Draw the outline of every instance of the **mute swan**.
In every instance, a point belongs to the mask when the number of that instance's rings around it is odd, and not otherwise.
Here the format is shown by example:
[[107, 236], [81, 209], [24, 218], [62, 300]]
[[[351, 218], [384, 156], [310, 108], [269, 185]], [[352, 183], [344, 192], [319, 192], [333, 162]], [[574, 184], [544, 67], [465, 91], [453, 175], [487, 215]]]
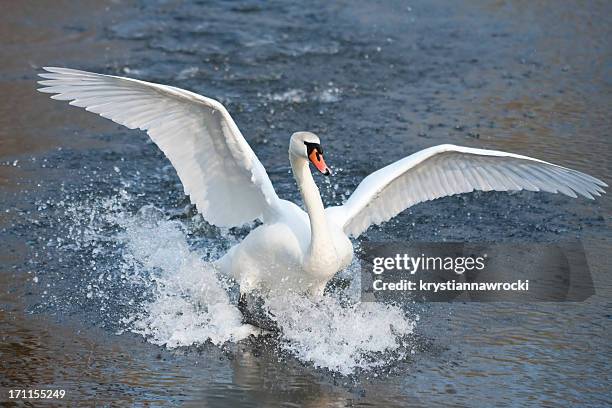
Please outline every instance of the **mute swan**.
[[190, 199], [208, 222], [220, 227], [233, 227], [258, 219], [263, 223], [215, 263], [220, 272], [234, 277], [245, 294], [255, 289], [272, 290], [292, 290], [313, 295], [321, 295], [329, 279], [337, 272], [348, 266], [353, 256], [353, 249], [349, 236], [357, 237], [371, 225], [384, 222], [417, 203], [476, 190], [499, 191], [521, 190], [558, 192], [575, 198], [577, 193], [591, 199], [604, 191], [605, 183], [584, 173], [528, 157], [510, 153], [449, 145], [430, 147], [391, 164], [365, 177], [344, 205], [325, 208], [309, 167], [310, 162], [319, 172], [329, 175], [320, 140], [314, 133], [296, 132], [290, 138], [289, 160], [307, 211], [278, 197], [266, 172], [225, 108], [217, 101], [183, 89], [126, 78], [63, 68], [48, 67], [41, 75], [40, 91], [53, 94], [52, 99], [64, 100], [128, 127], [144, 130], [171, 161]]

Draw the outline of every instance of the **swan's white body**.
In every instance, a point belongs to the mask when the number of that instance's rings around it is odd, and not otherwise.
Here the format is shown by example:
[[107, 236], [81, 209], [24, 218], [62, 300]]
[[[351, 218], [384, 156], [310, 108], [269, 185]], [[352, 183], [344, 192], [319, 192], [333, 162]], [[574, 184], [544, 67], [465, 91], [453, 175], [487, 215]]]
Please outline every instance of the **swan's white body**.
[[576, 193], [592, 199], [604, 192], [605, 183], [584, 173], [528, 157], [502, 152], [447, 145], [436, 146], [423, 150], [380, 169], [364, 179], [344, 205], [325, 209], [310, 170], [306, 145], [319, 144], [318, 136], [307, 132], [298, 132], [291, 136], [289, 154], [293, 173], [303, 198], [306, 210], [278, 197], [264, 169], [227, 111], [219, 102], [182, 89], [132, 79], [61, 68], [45, 68], [39, 91], [56, 94], [51, 98], [64, 100], [131, 128], [146, 130], [150, 137], [169, 158], [193, 203], [208, 222], [221, 227], [237, 226], [258, 219], [263, 223], [215, 263], [222, 273], [235, 277], [244, 293], [255, 289], [284, 291], [292, 290], [313, 295], [321, 294], [328, 280], [352, 261], [353, 249], [349, 236], [358, 236], [371, 225], [386, 221], [412, 205], [445, 196], [478, 190], [495, 191], [523, 190], [557, 192], [576, 198]]
[[[303, 292], [313, 295], [322, 294], [326, 284], [336, 272], [345, 268], [350, 264], [353, 256], [353, 245], [341, 228], [332, 223], [321, 225], [325, 230], [325, 242], [310, 249], [313, 242], [308, 214], [294, 204], [284, 200], [283, 217], [274, 222], [261, 225], [250, 232], [244, 240], [230, 249], [216, 264], [221, 272], [234, 278], [240, 284], [241, 292], [248, 292], [254, 289], [282, 292], [290, 290]], [[327, 219], [323, 213], [323, 220]]]

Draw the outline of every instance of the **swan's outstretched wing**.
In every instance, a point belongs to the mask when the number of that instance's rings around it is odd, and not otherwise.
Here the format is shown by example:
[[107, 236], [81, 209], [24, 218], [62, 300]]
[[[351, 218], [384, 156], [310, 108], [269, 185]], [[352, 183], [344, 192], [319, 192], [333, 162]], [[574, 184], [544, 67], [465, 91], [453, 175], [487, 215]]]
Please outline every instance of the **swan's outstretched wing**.
[[132, 79], [63, 68], [48, 67], [40, 76], [47, 79], [39, 82], [43, 87], [38, 91], [55, 94], [52, 99], [69, 100], [70, 104], [84, 108], [132, 129], [137, 128], [144, 130], [165, 154], [176, 170], [185, 190], [206, 220], [214, 225], [226, 227], [237, 226], [253, 220], [273, 217], [277, 206], [278, 198], [266, 172], [227, 111], [221, 103], [186, 90]]
[[486, 191], [494, 190], [499, 191], [521, 190], [559, 192], [572, 197], [576, 197], [576, 193], [592, 199], [594, 195], [599, 196], [606, 184], [598, 179], [577, 171], [528, 157], [509, 153], [448, 145], [440, 145], [423, 150], [396, 162], [373, 173], [364, 179], [344, 205], [327, 208], [327, 214], [333, 221], [342, 227], [347, 234], [357, 236], [363, 232], [371, 225], [387, 221], [404, 210], [418, 203], [446, 196], [479, 190]]

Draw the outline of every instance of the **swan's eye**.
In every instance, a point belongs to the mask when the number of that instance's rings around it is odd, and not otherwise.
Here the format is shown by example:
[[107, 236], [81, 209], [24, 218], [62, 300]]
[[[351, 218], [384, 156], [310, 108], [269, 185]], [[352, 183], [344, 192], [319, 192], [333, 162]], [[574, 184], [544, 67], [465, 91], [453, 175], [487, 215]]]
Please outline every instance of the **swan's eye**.
[[331, 175], [331, 171], [326, 164], [323, 157], [323, 151], [321, 147], [318, 143], [312, 143], [304, 142], [307, 148], [307, 154], [308, 158], [313, 165], [322, 173], [328, 176]]
[[317, 160], [321, 160], [321, 155], [323, 155], [323, 150], [320, 144], [316, 143], [304, 142], [307, 148], [307, 155], [308, 157], [312, 157], [312, 153], [315, 152]]

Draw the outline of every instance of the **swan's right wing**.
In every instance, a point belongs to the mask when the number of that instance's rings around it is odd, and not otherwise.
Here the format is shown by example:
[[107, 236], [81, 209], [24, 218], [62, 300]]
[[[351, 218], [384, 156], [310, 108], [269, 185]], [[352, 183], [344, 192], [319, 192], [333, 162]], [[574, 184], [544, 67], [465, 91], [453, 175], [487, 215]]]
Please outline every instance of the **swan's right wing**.
[[558, 192], [575, 198], [577, 193], [591, 199], [604, 191], [605, 183], [584, 173], [528, 157], [504, 152], [448, 145], [441, 145], [425, 149], [374, 172], [363, 180], [344, 205], [326, 209], [327, 214], [331, 220], [341, 227], [347, 235], [358, 236], [371, 225], [381, 223], [390, 219], [404, 210], [418, 203], [451, 195], [470, 192], [476, 190], [488, 191], [492, 190], [499, 191], [521, 190]]
[[215, 100], [178, 88], [121, 77], [105, 75], [70, 69], [49, 67], [40, 76], [47, 79], [39, 82], [43, 87], [38, 91], [55, 94], [52, 99], [69, 100], [71, 105], [79, 106], [132, 129], [137, 128], [144, 130], [165, 154], [176, 170], [186, 193], [206, 220], [212, 224], [223, 227], [238, 226], [256, 219], [269, 219], [274, 217], [278, 207], [278, 199], [267, 173], [244, 138], [224, 106]]

